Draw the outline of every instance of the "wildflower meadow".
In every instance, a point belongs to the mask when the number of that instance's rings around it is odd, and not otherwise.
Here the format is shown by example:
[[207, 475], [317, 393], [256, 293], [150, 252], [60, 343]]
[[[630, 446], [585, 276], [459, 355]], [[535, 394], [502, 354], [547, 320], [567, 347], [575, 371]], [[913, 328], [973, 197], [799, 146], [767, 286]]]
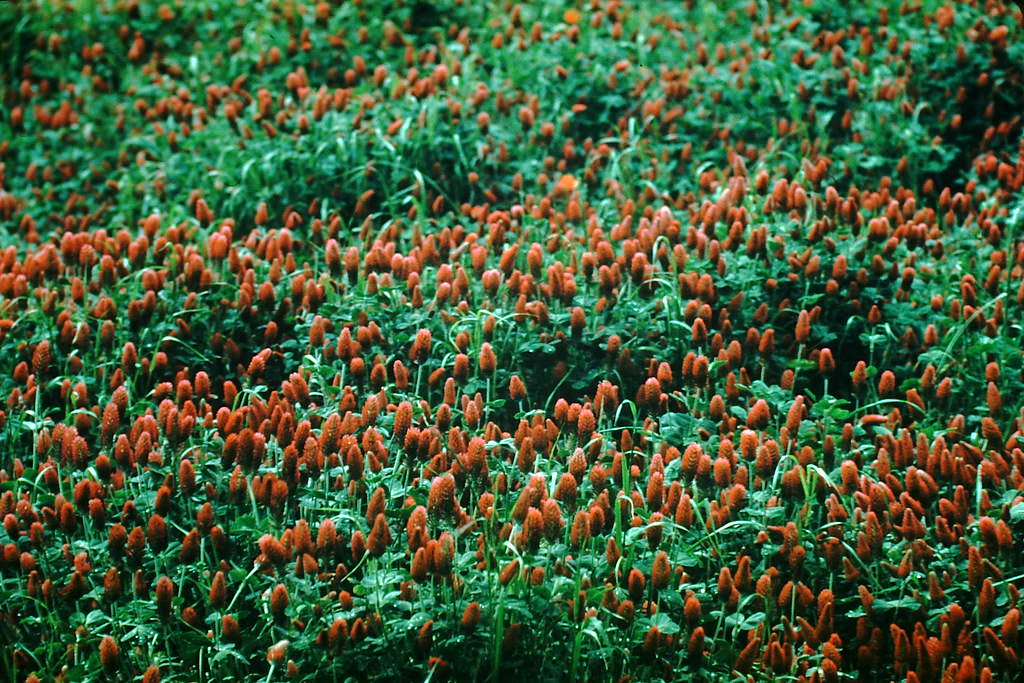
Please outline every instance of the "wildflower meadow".
[[1024, 6], [991, 0], [500, 0], [168, 0], [11, 0], [0, 4], [0, 677], [13, 682], [447, 681], [1010, 682], [1021, 680], [1024, 489]]

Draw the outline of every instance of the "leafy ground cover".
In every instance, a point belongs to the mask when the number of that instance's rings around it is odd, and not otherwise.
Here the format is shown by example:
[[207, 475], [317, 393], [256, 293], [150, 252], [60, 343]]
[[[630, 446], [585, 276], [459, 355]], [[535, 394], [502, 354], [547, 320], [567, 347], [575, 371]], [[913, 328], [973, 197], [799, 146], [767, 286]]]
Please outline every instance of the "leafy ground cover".
[[1023, 18], [1015, 6], [997, 2], [621, 2], [180, 2], [23, 1], [0, 4], [0, 591], [0, 669], [5, 680], [799, 680], [1014, 681], [1020, 674], [1020, 587], [1024, 577], [1024, 257]]

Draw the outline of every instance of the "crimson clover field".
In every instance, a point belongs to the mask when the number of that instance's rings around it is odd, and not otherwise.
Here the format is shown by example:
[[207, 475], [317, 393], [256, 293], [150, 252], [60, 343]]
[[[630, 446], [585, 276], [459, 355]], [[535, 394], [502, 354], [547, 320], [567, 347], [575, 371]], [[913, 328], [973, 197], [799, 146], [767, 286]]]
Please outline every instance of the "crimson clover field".
[[1024, 542], [1024, 17], [1016, 4], [989, 1], [452, 1], [18, 0], [0, 6], [0, 679], [14, 681], [678, 681], [1016, 681], [1021, 674]]

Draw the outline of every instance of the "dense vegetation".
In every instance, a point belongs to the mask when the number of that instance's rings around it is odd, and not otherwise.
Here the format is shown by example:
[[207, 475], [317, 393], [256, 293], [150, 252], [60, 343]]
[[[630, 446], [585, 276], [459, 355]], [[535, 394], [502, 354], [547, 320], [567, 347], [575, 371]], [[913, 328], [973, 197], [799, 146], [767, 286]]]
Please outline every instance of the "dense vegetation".
[[452, 680], [1017, 680], [1024, 572], [1024, 136], [1024, 19], [1015, 5], [989, 1], [704, 1], [384, 2], [24, 0], [0, 4], [0, 609], [0, 678], [13, 681]]

